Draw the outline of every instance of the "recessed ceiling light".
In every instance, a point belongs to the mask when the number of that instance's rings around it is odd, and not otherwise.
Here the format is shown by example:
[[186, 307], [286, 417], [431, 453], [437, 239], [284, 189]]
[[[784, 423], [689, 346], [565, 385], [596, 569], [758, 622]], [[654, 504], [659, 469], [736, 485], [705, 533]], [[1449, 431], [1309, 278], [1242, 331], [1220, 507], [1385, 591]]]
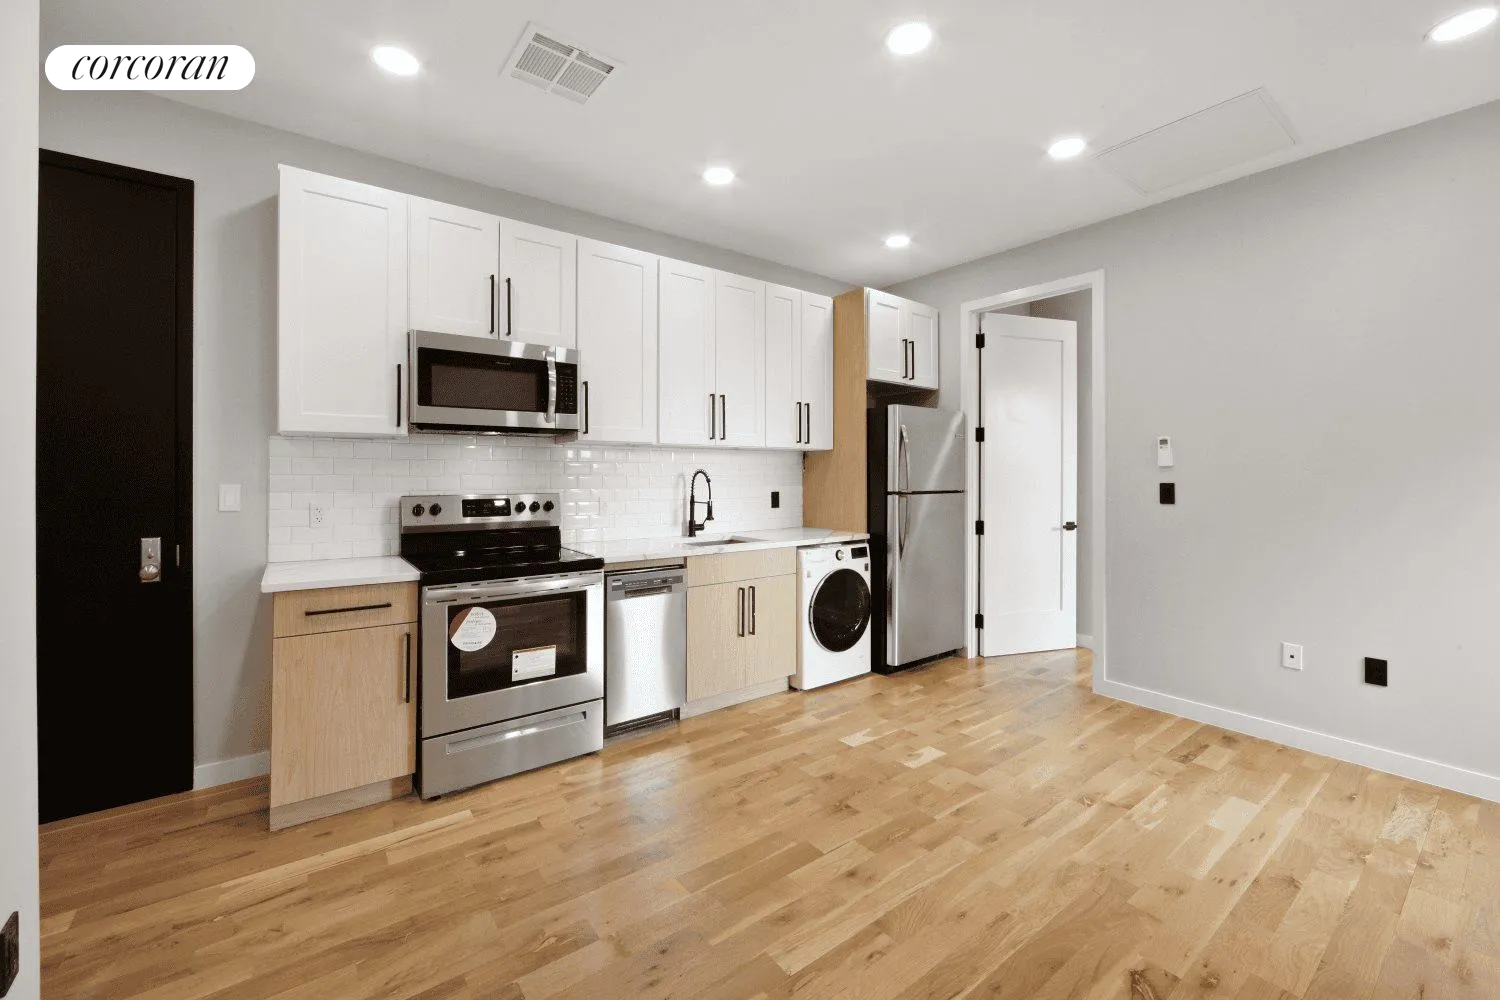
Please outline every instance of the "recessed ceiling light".
[[1056, 141], [1049, 147], [1048, 152], [1053, 159], [1064, 160], [1076, 157], [1086, 150], [1087, 142], [1080, 137], [1074, 136], [1060, 139]]
[[933, 38], [933, 32], [930, 26], [924, 22], [907, 22], [893, 28], [886, 37], [886, 46], [892, 53], [905, 56], [919, 53], [929, 47]]
[[410, 76], [417, 74], [420, 69], [420, 63], [414, 55], [404, 49], [389, 45], [380, 45], [371, 50], [371, 58], [380, 68], [395, 75]]
[[704, 170], [702, 177], [705, 182], [714, 186], [724, 186], [733, 182], [736, 175], [731, 168], [724, 166], [712, 166]]
[[893, 234], [886, 237], [884, 242], [886, 247], [890, 249], [904, 249], [910, 246], [911, 240], [911, 236], [904, 234]]
[[1500, 9], [1493, 7], [1484, 7], [1468, 11], [1446, 19], [1430, 30], [1427, 37], [1431, 41], [1443, 43], [1457, 40], [1476, 33], [1493, 24], [1500, 15]]

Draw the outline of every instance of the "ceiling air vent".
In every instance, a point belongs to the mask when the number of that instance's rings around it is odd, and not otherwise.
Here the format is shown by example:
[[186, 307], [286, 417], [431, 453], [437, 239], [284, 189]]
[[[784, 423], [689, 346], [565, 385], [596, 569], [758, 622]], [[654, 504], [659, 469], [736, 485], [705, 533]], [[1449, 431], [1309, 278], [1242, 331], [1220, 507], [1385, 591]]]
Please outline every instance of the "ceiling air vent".
[[618, 67], [618, 62], [587, 51], [578, 46], [559, 38], [557, 34], [534, 24], [529, 23], [503, 72], [513, 77], [580, 104], [587, 102]]

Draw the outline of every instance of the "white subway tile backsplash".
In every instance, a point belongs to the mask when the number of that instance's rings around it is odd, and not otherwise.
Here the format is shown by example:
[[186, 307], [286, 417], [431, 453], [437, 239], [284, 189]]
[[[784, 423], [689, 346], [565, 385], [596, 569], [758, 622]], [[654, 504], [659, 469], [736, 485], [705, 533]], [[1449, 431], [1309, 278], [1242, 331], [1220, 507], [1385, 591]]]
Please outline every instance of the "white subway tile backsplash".
[[[463, 435], [424, 435], [400, 442], [270, 437], [268, 447], [271, 462], [268, 558], [272, 562], [396, 554], [399, 549], [399, 507], [403, 494], [458, 491], [561, 492], [564, 544], [579, 545], [626, 538], [681, 536], [685, 531], [688, 479], [696, 468], [704, 468], [713, 478], [716, 517], [707, 530], [715, 534], [798, 526], [802, 523], [801, 454], [788, 452], [586, 446], [486, 439]], [[322, 527], [310, 527], [309, 504], [324, 506], [328, 519]], [[780, 492], [781, 507], [770, 509], [769, 492]]]

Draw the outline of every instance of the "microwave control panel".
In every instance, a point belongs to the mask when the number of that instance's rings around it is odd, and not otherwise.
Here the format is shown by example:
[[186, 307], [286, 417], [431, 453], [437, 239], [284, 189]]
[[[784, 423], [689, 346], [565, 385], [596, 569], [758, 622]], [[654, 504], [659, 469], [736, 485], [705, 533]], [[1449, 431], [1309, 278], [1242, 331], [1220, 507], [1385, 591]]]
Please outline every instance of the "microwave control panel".
[[560, 413], [577, 415], [578, 411], [578, 366], [574, 364], [557, 363], [558, 380], [557, 401], [556, 411]]

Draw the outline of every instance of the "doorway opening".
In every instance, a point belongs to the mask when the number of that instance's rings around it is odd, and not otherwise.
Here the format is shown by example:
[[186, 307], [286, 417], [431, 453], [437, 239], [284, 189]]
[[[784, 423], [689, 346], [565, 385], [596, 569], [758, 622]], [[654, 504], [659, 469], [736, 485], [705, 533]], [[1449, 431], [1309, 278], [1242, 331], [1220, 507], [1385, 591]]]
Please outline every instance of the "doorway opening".
[[48, 822], [191, 789], [193, 768], [193, 701], [191, 571], [192, 463], [193, 182], [46, 150], [39, 160], [37, 368], [37, 645], [40, 820]]
[[[1092, 649], [1094, 682], [1103, 678], [1106, 660], [1105, 564], [1105, 484], [1104, 273], [1097, 271], [1018, 289], [962, 304], [961, 401], [974, 435], [968, 495], [976, 530], [968, 563], [967, 595], [975, 656], [1078, 645]], [[1036, 562], [1038, 572], [1010, 573], [1018, 560]]]

